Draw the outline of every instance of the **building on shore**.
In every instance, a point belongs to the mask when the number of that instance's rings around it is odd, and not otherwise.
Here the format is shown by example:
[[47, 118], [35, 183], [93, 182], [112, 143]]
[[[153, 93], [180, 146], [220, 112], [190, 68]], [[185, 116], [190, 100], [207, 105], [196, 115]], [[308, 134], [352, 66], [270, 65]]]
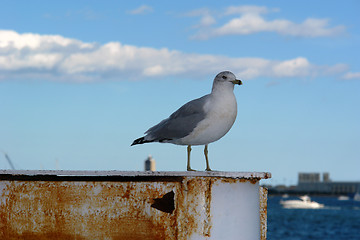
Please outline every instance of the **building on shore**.
[[147, 171], [156, 171], [156, 165], [155, 161], [150, 154], [146, 160], [145, 159], [144, 170]]
[[329, 173], [323, 173], [321, 179], [321, 174], [317, 172], [311, 173], [306, 173], [300, 172], [302, 173], [298, 173], [298, 183], [296, 186], [292, 186], [288, 187], [283, 185], [281, 186], [268, 186], [269, 190], [269, 193], [278, 194], [285, 194], [283, 193], [292, 194], [310, 194], [333, 195], [355, 195], [355, 193], [360, 191], [360, 181], [331, 181]]

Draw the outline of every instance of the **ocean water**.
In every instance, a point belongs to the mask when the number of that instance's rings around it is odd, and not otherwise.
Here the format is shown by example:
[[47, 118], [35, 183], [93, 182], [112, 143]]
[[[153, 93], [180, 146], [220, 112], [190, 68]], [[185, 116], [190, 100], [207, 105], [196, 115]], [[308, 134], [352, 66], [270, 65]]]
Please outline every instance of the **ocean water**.
[[[268, 203], [268, 226], [267, 239], [272, 240], [307, 240], [311, 239], [328, 240], [360, 240], [360, 202], [351, 200], [341, 201], [334, 197], [311, 197], [311, 200], [321, 203], [326, 206], [322, 209], [284, 209], [280, 204], [281, 197], [277, 197], [269, 196]], [[297, 198], [291, 197], [287, 199], [295, 199]]]

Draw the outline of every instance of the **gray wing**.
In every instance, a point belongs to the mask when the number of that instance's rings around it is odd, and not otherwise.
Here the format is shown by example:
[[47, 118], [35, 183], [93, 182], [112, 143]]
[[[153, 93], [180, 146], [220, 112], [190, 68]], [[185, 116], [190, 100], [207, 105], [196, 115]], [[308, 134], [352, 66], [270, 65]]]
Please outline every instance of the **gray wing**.
[[162, 121], [145, 132], [150, 139], [148, 140], [157, 141], [162, 141], [166, 140], [179, 139], [184, 137], [190, 134], [200, 121], [204, 119], [206, 114], [203, 107], [207, 98], [210, 96], [205, 94], [205, 96], [191, 101], [187, 103], [181, 107], [176, 111], [168, 118]]

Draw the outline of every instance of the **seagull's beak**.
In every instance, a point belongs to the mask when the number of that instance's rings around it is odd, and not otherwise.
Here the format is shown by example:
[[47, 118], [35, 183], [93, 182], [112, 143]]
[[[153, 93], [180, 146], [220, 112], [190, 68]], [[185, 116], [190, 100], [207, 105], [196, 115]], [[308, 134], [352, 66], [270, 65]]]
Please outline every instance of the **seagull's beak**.
[[234, 84], [242, 85], [242, 81], [237, 79], [233, 81], [230, 81]]

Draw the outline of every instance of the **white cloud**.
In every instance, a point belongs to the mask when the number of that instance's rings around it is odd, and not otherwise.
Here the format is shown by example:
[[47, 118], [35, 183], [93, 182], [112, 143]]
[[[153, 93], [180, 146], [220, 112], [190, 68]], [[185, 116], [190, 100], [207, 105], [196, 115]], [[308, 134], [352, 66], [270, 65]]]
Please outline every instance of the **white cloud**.
[[192, 27], [197, 28], [206, 27], [212, 25], [216, 23], [216, 21], [215, 19], [210, 12], [210, 10], [206, 8], [204, 8], [200, 9], [194, 10], [185, 14], [186, 16], [195, 17], [200, 16], [201, 18], [198, 24]]
[[302, 57], [297, 58], [281, 62], [275, 65], [273, 69], [276, 74], [276, 75], [286, 77], [294, 77], [301, 76], [303, 77], [308, 76], [311, 71], [311, 65], [307, 59]]
[[241, 6], [232, 6], [228, 7], [225, 11], [225, 15], [242, 14], [250, 14], [248, 13], [257, 14], [265, 14], [272, 11], [278, 11], [278, 9], [270, 9], [264, 6], [257, 6], [247, 5], [243, 5]]
[[145, 14], [149, 13], [153, 11], [153, 8], [150, 6], [146, 5], [142, 5], [137, 8], [130, 11], [128, 12], [133, 15]]
[[360, 72], [347, 72], [347, 73], [343, 75], [342, 79], [349, 80], [355, 79], [360, 80]]
[[[218, 18], [223, 18], [227, 16], [236, 14], [237, 16], [228, 20], [220, 26], [213, 28], [201, 29], [191, 38], [203, 40], [214, 37], [229, 35], [247, 35], [262, 32], [273, 32], [284, 35], [299, 37], [326, 37], [339, 35], [345, 32], [345, 26], [341, 25], [331, 27], [329, 26], [330, 20], [328, 19], [307, 18], [301, 23], [297, 23], [284, 19], [279, 19], [269, 20], [265, 19], [263, 15], [272, 12], [277, 12], [279, 9], [270, 9], [266, 7], [254, 6], [231, 6], [226, 9], [223, 15], [219, 15]], [[215, 22], [215, 16], [212, 16]]]
[[200, 25], [198, 26], [209, 26], [216, 23], [215, 17], [214, 19], [210, 14], [205, 14], [207, 15], [203, 15], [200, 21]]
[[119, 42], [111, 42], [101, 45], [94, 43], [88, 43], [55, 35], [42, 35], [30, 33], [22, 34], [12, 31], [0, 30], [0, 65], [1, 79], [7, 79], [20, 78], [24, 79], [35, 78], [63, 81], [90, 81], [112, 79], [142, 79], [151, 77], [184, 76], [194, 78], [214, 74], [223, 70], [231, 70], [239, 77], [246, 80], [261, 77], [286, 78], [294, 78], [299, 77], [303, 78], [329, 74], [334, 75], [344, 72], [346, 66], [339, 64], [332, 66], [318, 66], [310, 63], [308, 59], [301, 57], [282, 61], [259, 58], [225, 57], [227, 56], [185, 53], [165, 48], [160, 49], [128, 45], [124, 45]]
[[64, 48], [74, 47], [82, 49], [87, 49], [92, 47], [92, 44], [84, 43], [80, 41], [73, 39], [65, 38], [61, 36], [57, 35], [41, 35], [32, 33], [18, 34], [17, 32], [9, 30], [0, 30], [0, 48], [4, 49], [5, 48], [9, 48], [24, 49], [26, 48], [42, 50], [49, 50], [53, 48], [59, 47]]

